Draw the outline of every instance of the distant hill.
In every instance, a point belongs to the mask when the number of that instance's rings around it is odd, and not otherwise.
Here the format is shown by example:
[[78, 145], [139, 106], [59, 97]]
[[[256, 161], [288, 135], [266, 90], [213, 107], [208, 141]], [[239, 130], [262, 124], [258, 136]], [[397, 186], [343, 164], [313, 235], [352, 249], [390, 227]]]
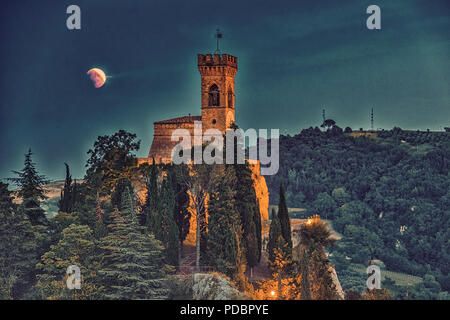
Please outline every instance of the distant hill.
[[[65, 181], [63, 179], [59, 181], [53, 181], [43, 187], [46, 192], [47, 199], [41, 202], [41, 206], [46, 212], [47, 217], [50, 218], [54, 217], [58, 212], [58, 202], [60, 198], [61, 192], [64, 186]], [[17, 203], [21, 203], [21, 199], [16, 199], [15, 202]], [[84, 180], [77, 180], [77, 183], [82, 183]]]
[[[296, 217], [301, 218], [302, 213], [310, 216], [316, 213], [332, 222], [333, 226], [343, 237], [335, 251], [336, 256], [347, 258], [352, 263], [366, 264], [370, 258], [379, 258], [389, 270], [422, 277], [427, 275], [436, 279], [441, 286], [440, 290], [450, 290], [450, 255], [447, 242], [450, 236], [450, 132], [406, 131], [399, 128], [380, 131], [371, 136], [344, 133], [339, 127], [323, 132], [317, 127], [303, 130], [295, 136], [280, 136], [280, 169], [276, 175], [266, 177], [270, 195], [270, 204], [278, 203], [280, 183], [285, 187], [288, 207], [305, 208], [306, 212], [296, 211]], [[343, 259], [343, 267], [347, 259]]]
[[58, 201], [60, 200], [61, 190], [63, 189], [64, 185], [64, 180], [60, 181], [55, 181], [50, 183], [45, 186], [46, 194], [48, 198], [48, 199], [42, 202], [41, 207], [46, 211], [46, 215], [50, 218], [55, 216], [58, 212]]

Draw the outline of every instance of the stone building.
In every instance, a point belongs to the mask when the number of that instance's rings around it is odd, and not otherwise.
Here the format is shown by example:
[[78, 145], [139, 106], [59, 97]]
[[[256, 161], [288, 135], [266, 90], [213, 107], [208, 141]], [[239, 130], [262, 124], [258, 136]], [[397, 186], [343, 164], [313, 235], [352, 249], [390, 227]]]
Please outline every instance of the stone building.
[[[201, 77], [201, 116], [185, 116], [154, 122], [154, 135], [151, 147], [147, 158], [142, 158], [138, 159], [138, 165], [145, 163], [152, 163], [153, 159], [158, 163], [168, 163], [172, 162], [172, 150], [180, 141], [171, 141], [172, 133], [177, 129], [187, 129], [192, 137], [194, 137], [194, 122], [201, 121], [202, 129], [202, 133], [209, 129], [219, 129], [224, 135], [227, 129], [233, 128], [235, 120], [235, 78], [237, 71], [237, 57], [227, 54], [198, 54], [198, 67]], [[262, 220], [268, 220], [268, 215], [269, 195], [266, 183], [264, 177], [260, 175], [259, 161], [256, 165], [251, 165], [252, 175], [255, 190], [259, 203]]]
[[220, 130], [223, 134], [234, 124], [235, 118], [235, 78], [237, 71], [237, 58], [227, 54], [198, 54], [198, 69], [201, 75], [201, 116], [184, 116], [171, 119], [154, 122], [154, 138], [147, 158], [139, 159], [140, 163], [147, 162], [154, 158], [156, 163], [168, 163], [172, 161], [171, 153], [173, 148], [179, 141], [171, 141], [171, 137], [174, 130], [179, 129], [187, 129], [193, 138], [194, 132], [194, 121], [201, 121], [202, 125], [202, 131], [214, 128]]

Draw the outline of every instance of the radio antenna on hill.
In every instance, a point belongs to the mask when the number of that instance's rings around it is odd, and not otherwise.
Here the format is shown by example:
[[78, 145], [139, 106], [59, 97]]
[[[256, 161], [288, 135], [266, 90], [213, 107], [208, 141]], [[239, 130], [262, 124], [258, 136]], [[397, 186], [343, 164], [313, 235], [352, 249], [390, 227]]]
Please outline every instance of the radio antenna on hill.
[[374, 129], [374, 118], [373, 107], [371, 110], [371, 130], [373, 133]]
[[322, 110], [323, 123], [324, 123], [326, 119], [325, 114], [325, 109]]

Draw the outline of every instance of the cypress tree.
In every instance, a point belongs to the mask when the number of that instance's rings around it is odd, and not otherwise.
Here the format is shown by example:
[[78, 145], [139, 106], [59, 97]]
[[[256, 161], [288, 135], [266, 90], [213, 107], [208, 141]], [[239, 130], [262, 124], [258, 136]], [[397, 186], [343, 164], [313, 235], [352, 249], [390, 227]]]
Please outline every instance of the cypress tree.
[[40, 206], [40, 201], [47, 199], [43, 186], [49, 182], [43, 175], [39, 175], [31, 158], [32, 153], [30, 148], [28, 152], [25, 156], [24, 167], [21, 171], [12, 171], [19, 176], [16, 178], [9, 178], [8, 180], [19, 186], [19, 190], [17, 194], [22, 200], [21, 206], [33, 225], [47, 225], [48, 221], [45, 215], [45, 211]]
[[112, 194], [111, 195], [111, 203], [115, 206], [119, 208], [120, 211], [120, 207], [121, 205], [122, 199], [121, 199], [125, 189], [126, 188], [130, 189], [128, 190], [133, 190], [133, 188], [131, 182], [128, 178], [123, 178], [118, 180], [114, 186], [114, 190]]
[[72, 177], [71, 177], [69, 165], [66, 163], [64, 163], [66, 168], [66, 174], [65, 183], [63, 189], [61, 190], [61, 194], [60, 199], [58, 203], [59, 211], [62, 212], [71, 213], [73, 210], [73, 194]]
[[252, 173], [247, 163], [246, 165], [236, 165], [236, 177], [239, 182], [236, 186], [235, 206], [240, 215], [243, 232], [243, 237], [245, 248], [246, 259], [249, 266], [252, 268], [257, 265], [260, 260], [261, 254], [261, 219], [255, 191], [253, 186]]
[[168, 296], [168, 291], [165, 287], [165, 279], [168, 269], [164, 262], [163, 247], [159, 241], [155, 239], [153, 235], [146, 232], [146, 228], [139, 225], [130, 190], [127, 187], [122, 195], [121, 210], [120, 214], [117, 210], [112, 213], [113, 222], [110, 226], [110, 233], [103, 239], [102, 246], [106, 252], [103, 263], [104, 267], [100, 273], [104, 278], [105, 292], [105, 299], [166, 299]]
[[288, 254], [292, 254], [292, 249], [291, 228], [288, 210], [286, 203], [284, 189], [282, 185], [280, 185], [280, 195], [278, 211], [278, 216], [281, 228], [281, 233], [284, 239], [288, 245], [286, 248]]
[[158, 203], [158, 185], [157, 181], [158, 177], [158, 169], [154, 159], [153, 159], [150, 172], [150, 176], [149, 187], [150, 185], [149, 192], [150, 190], [149, 194], [150, 200], [149, 198], [149, 203], [151, 207], [156, 207]]
[[275, 260], [276, 254], [276, 249], [280, 249], [284, 247], [285, 242], [281, 232], [281, 227], [279, 219], [274, 209], [272, 209], [272, 219], [269, 231], [269, 236], [267, 245], [267, 249], [269, 260], [269, 267], [270, 269]]
[[157, 207], [159, 207], [157, 216], [161, 218], [159, 226], [160, 226], [160, 238], [157, 237], [158, 240], [161, 240], [166, 249], [167, 260], [168, 264], [176, 266], [178, 263], [178, 251], [179, 231], [173, 216], [175, 200], [174, 195], [171, 184], [166, 178], [163, 182], [160, 194], [160, 202]]
[[247, 263], [250, 268], [251, 274], [252, 277], [253, 268], [257, 265], [259, 261], [258, 260], [260, 257], [257, 238], [256, 240], [255, 238], [256, 234], [256, 228], [254, 223], [251, 223], [247, 233], [244, 239], [246, 258]]
[[152, 164], [150, 167], [150, 172], [146, 172], [146, 182], [147, 192], [146, 199], [145, 203], [143, 207], [143, 212], [145, 216], [146, 224], [148, 229], [156, 235], [158, 231], [159, 227], [158, 222], [161, 218], [156, 216], [158, 215], [157, 208], [159, 202], [158, 187], [157, 181], [158, 177], [158, 169], [155, 163], [154, 158]]
[[[178, 177], [172, 166], [170, 169], [171, 174], [170, 175], [172, 182], [172, 187], [175, 192], [174, 196], [175, 200], [173, 216], [178, 228], [179, 250], [179, 254], [181, 258], [183, 255], [183, 242], [186, 238], [189, 233], [191, 213], [188, 209], [189, 203], [189, 196], [187, 192], [187, 188], [185, 184], [181, 183], [182, 177]], [[180, 172], [180, 174], [189, 174], [184, 172]]]
[[76, 180], [75, 178], [72, 189], [72, 194], [71, 198], [72, 200], [72, 204], [71, 204], [73, 211], [76, 211], [79, 205], [78, 206], [79, 198], [79, 194], [78, 185]]
[[223, 166], [214, 168], [216, 172], [212, 182], [213, 185], [208, 204], [208, 211], [209, 215], [207, 241], [208, 248], [207, 252], [209, 263], [217, 268], [218, 271], [227, 275], [234, 279], [238, 279], [242, 276], [245, 252], [243, 251], [242, 238], [242, 233], [240, 217], [235, 207], [235, 194], [236, 176], [234, 172], [234, 168], [230, 166], [222, 167]]

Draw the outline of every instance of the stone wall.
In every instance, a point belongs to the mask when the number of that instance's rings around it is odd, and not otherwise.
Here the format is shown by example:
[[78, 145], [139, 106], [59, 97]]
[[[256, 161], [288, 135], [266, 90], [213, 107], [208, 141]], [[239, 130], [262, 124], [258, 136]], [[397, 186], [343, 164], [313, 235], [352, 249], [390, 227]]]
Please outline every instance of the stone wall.
[[[151, 147], [148, 156], [148, 158], [151, 162], [154, 157], [156, 163], [170, 163], [172, 158], [172, 150], [180, 142], [171, 140], [172, 134], [176, 129], [184, 129], [188, 130], [193, 142], [194, 130], [194, 121], [201, 121], [201, 116], [186, 116], [184, 117], [177, 118], [156, 122], [154, 124], [154, 135]], [[148, 160], [140, 159], [138, 165], [149, 161]]]

